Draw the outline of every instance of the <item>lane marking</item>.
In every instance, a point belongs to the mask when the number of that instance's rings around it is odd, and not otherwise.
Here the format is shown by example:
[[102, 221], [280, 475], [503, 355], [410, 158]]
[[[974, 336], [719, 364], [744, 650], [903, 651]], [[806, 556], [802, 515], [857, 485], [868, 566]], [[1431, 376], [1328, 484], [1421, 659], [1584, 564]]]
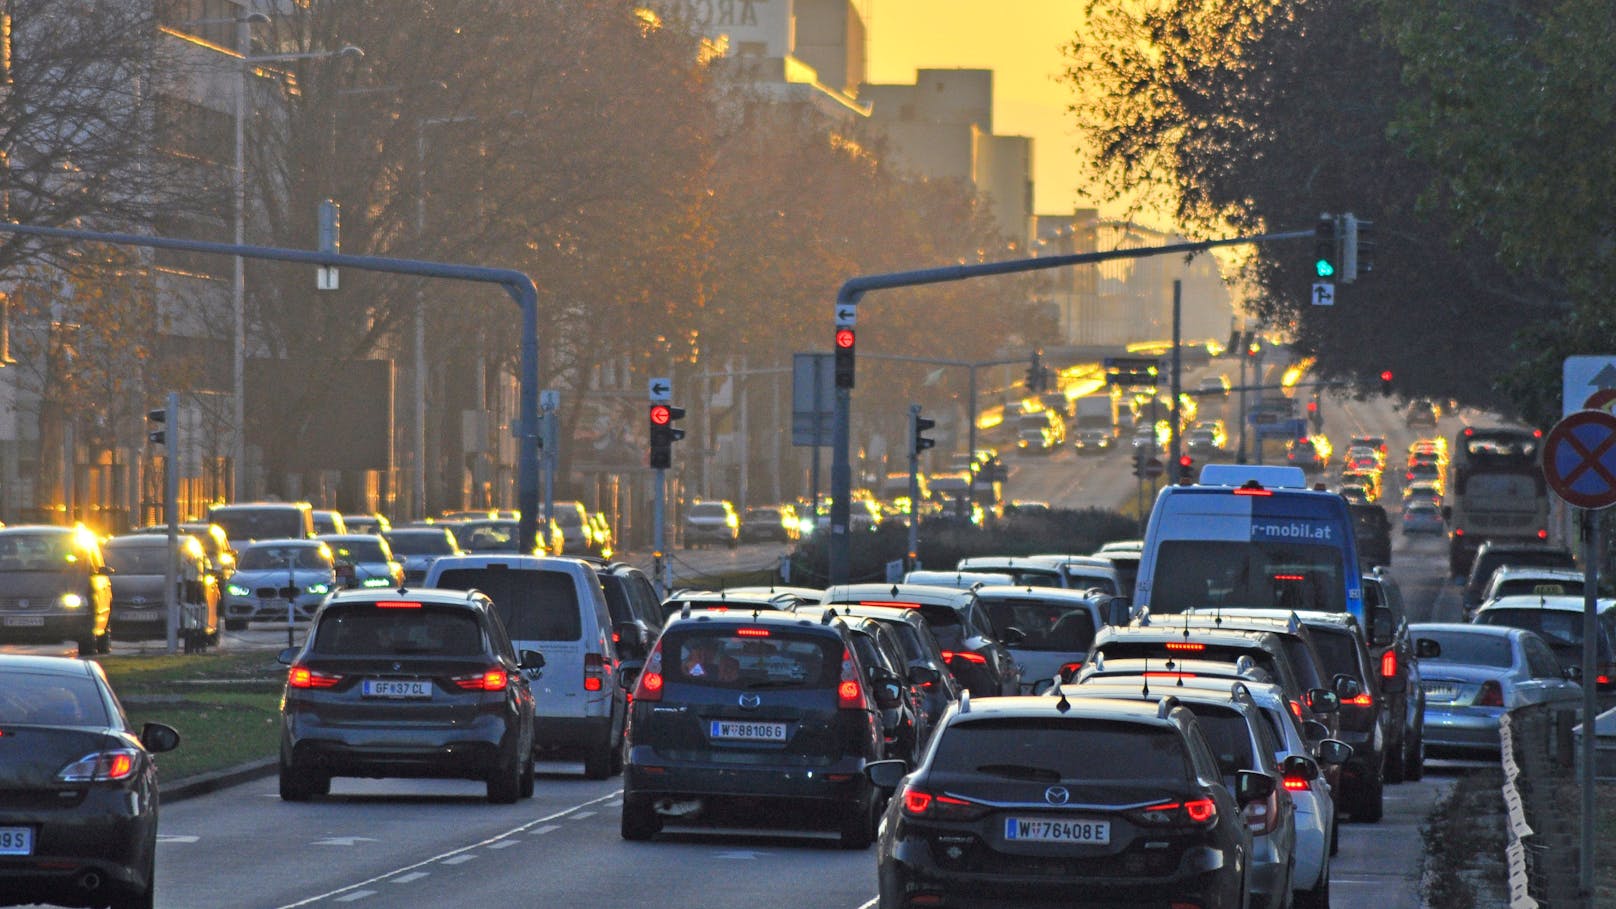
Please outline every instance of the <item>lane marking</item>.
[[489, 845], [488, 849], [503, 849], [518, 845], [518, 841], [511, 839], [506, 839]]
[[529, 831], [529, 835], [542, 835], [560, 829], [560, 825], [549, 824]]
[[399, 875], [388, 882], [392, 884], [406, 884], [430, 876], [429, 872], [417, 871]]
[[580, 811], [575, 813], [568, 818], [570, 820], [582, 820], [590, 817], [595, 816], [596, 812], [592, 811]]
[[610, 799], [621, 797], [623, 790], [619, 789], [612, 792], [533, 820], [479, 842], [470, 844], [372, 877], [365, 880], [279, 907], [279, 909], [294, 909], [353, 892], [370, 885], [407, 872], [415, 871], [421, 868], [510, 837], [515, 834], [530, 830], [535, 826], [558, 819], [580, 808], [596, 806]]
[[376, 891], [368, 890], [358, 890], [337, 898], [335, 902], [353, 902], [375, 895]]
[[451, 865], [458, 865], [476, 859], [478, 856], [473, 853], [463, 853], [443, 859], [440, 864]]
[[879, 904], [879, 895], [860, 905], [857, 909], [873, 909]]

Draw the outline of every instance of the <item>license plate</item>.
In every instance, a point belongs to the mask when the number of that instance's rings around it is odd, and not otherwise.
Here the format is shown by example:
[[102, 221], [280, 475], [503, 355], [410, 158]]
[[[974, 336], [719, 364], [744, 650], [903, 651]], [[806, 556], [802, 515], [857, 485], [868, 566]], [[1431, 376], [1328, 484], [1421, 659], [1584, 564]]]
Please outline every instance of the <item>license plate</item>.
[[3, 623], [4, 627], [43, 627], [44, 623], [44, 616], [9, 616], [4, 618]]
[[31, 855], [33, 850], [33, 830], [29, 827], [0, 827], [0, 855], [17, 855], [24, 856]]
[[1451, 701], [1457, 698], [1458, 694], [1457, 686], [1447, 684], [1425, 683], [1423, 686], [1427, 699]]
[[386, 680], [366, 679], [362, 686], [362, 695], [366, 697], [419, 699], [432, 697], [432, 683], [427, 680]]
[[771, 723], [710, 721], [710, 737], [714, 739], [783, 742], [787, 739], [787, 728], [785, 723]]
[[1109, 843], [1110, 826], [1108, 821], [1088, 820], [1068, 820], [1008, 817], [1005, 821], [1005, 840], [1019, 842], [1053, 842], [1104, 845]]

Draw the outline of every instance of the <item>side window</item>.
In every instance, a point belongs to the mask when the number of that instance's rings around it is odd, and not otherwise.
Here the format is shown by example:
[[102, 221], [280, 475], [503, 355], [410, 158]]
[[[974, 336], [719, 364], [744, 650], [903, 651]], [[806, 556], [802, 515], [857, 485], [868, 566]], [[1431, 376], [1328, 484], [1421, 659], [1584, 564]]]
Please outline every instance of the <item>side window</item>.
[[979, 603], [974, 603], [969, 613], [971, 626], [973, 634], [991, 639], [997, 639], [985, 611]]
[[1217, 781], [1222, 779], [1222, 774], [1199, 726], [1187, 728], [1185, 737], [1190, 746], [1190, 754], [1197, 776], [1204, 780]]
[[510, 658], [513, 662], [518, 661], [514, 648], [502, 625], [498, 620], [490, 604], [486, 612], [486, 625], [492, 645], [496, 653]]
[[1283, 744], [1277, 739], [1270, 725], [1271, 721], [1261, 709], [1253, 709], [1253, 719], [1251, 724], [1257, 738], [1261, 752], [1266, 758], [1263, 762], [1263, 766], [1271, 768], [1274, 764], [1273, 756], [1283, 749]]
[[1535, 678], [1557, 678], [1561, 676], [1559, 664], [1552, 652], [1542, 640], [1534, 635], [1523, 638], [1523, 647], [1531, 675]]
[[654, 589], [646, 577], [637, 573], [626, 575], [624, 579], [629, 593], [632, 606], [637, 616], [653, 629], [660, 628], [663, 623], [663, 614], [656, 597]]

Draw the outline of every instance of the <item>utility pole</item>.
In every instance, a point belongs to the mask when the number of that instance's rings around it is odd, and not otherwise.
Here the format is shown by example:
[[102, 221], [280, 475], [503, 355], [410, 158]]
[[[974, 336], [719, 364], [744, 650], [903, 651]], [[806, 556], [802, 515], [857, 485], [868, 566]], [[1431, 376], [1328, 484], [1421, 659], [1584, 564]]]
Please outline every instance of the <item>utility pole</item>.
[[1181, 281], [1177, 278], [1173, 282], [1172, 322], [1172, 346], [1170, 387], [1172, 419], [1170, 437], [1170, 465], [1178, 465], [1181, 452], [1181, 422], [1180, 407], [1181, 385]]

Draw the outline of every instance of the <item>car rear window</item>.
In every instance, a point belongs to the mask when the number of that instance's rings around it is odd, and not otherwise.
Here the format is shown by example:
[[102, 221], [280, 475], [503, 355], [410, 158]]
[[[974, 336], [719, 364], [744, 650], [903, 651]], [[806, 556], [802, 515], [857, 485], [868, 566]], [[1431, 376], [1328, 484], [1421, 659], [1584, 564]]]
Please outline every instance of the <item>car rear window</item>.
[[394, 532], [386, 536], [392, 549], [398, 554], [415, 555], [445, 555], [454, 553], [454, 546], [444, 530], [420, 533], [406, 532]]
[[1022, 641], [1011, 646], [1018, 650], [1057, 652], [1088, 651], [1097, 630], [1089, 606], [1063, 601], [1044, 601], [1024, 599], [1004, 599], [982, 596], [979, 601], [985, 608], [997, 637], [1003, 641], [1009, 628], [1019, 629], [1024, 637]]
[[[1558, 650], [1571, 646], [1580, 647], [1584, 639], [1583, 628], [1584, 617], [1581, 612], [1545, 609], [1524, 608], [1520, 609], [1487, 609], [1478, 613], [1474, 621], [1478, 624], [1520, 628], [1532, 631], [1544, 638], [1547, 643]], [[1602, 630], [1596, 643], [1601, 663], [1607, 659], [1610, 646]]]
[[1199, 724], [1218, 763], [1220, 771], [1226, 776], [1233, 776], [1236, 771], [1260, 769], [1254, 754], [1251, 729], [1245, 717], [1238, 711], [1212, 704], [1190, 702], [1185, 704], [1197, 717]]
[[0, 672], [0, 724], [26, 724], [101, 727], [109, 726], [108, 712], [95, 682], [88, 677], [55, 673], [38, 673], [22, 671]]
[[661, 644], [663, 671], [667, 681], [744, 689], [782, 689], [831, 688], [841, 680], [844, 648], [841, 641], [819, 636], [794, 635], [770, 629], [745, 627], [725, 629], [674, 631], [664, 635]]
[[380, 540], [357, 540], [353, 541], [329, 541], [328, 545], [336, 558], [351, 562], [380, 562], [388, 560], [388, 555], [384, 550]]
[[1493, 591], [1493, 597], [1502, 597], [1516, 595], [1582, 595], [1584, 590], [1583, 580], [1558, 578], [1553, 579], [1524, 577], [1500, 581]]
[[1505, 637], [1495, 634], [1470, 633], [1455, 631], [1431, 631], [1421, 630], [1416, 632], [1419, 638], [1432, 639], [1440, 645], [1441, 652], [1438, 657], [1422, 658], [1422, 662], [1443, 662], [1506, 668], [1513, 665], [1513, 651], [1510, 641]]
[[622, 578], [610, 575], [601, 575], [599, 579], [604, 592], [609, 614], [614, 624], [635, 622], [635, 616], [628, 595], [626, 583]]
[[722, 505], [716, 504], [698, 504], [692, 506], [689, 513], [690, 517], [709, 518], [723, 518], [727, 517], [727, 511]]
[[1131, 781], [1142, 779], [1184, 779], [1189, 776], [1189, 765], [1182, 738], [1175, 730], [1155, 726], [1084, 718], [1060, 719], [1053, 715], [1038, 718], [975, 720], [950, 725], [938, 741], [931, 765], [934, 771], [976, 773], [1037, 782]]
[[296, 508], [270, 508], [266, 509], [223, 509], [210, 512], [209, 522], [222, 526], [230, 540], [289, 538], [301, 538], [307, 534], [302, 515]]
[[1186, 660], [1204, 663], [1235, 664], [1243, 657], [1248, 657], [1257, 669], [1268, 677], [1259, 680], [1274, 683], [1280, 680], [1275, 656], [1261, 647], [1241, 648], [1229, 646], [1206, 645], [1199, 650], [1169, 650], [1166, 642], [1121, 641], [1113, 640], [1100, 646], [1099, 650], [1108, 668], [1119, 659], [1142, 663], [1149, 659], [1151, 671], [1170, 672], [1166, 661], [1171, 660], [1181, 668], [1187, 668]]
[[476, 589], [490, 597], [512, 641], [576, 641], [582, 638], [581, 610], [573, 577], [566, 572], [543, 570], [513, 570], [502, 567], [456, 568], [444, 571], [436, 582], [439, 587], [464, 590]]
[[473, 613], [461, 608], [435, 608], [429, 605], [409, 608], [382, 608], [369, 604], [329, 606], [323, 614], [313, 637], [311, 652], [323, 656], [407, 655], [450, 656], [475, 656], [485, 652], [480, 626]]
[[1319, 630], [1314, 631], [1312, 637], [1315, 648], [1324, 664], [1325, 669], [1332, 677], [1337, 674], [1344, 673], [1360, 681], [1363, 679], [1356, 642], [1353, 638], [1353, 632], [1346, 630]]

